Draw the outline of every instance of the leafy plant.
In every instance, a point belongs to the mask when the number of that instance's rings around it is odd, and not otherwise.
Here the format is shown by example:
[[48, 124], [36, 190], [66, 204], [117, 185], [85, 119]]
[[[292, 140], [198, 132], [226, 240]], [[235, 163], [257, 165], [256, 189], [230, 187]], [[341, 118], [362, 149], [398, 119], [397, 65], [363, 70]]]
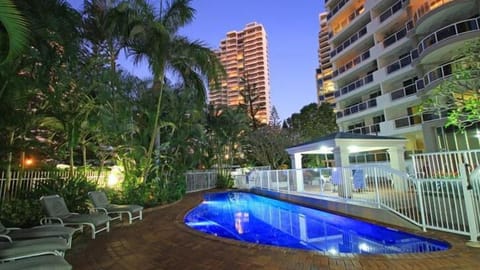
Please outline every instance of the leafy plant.
[[65, 179], [59, 178], [53, 179], [43, 183], [32, 193], [32, 196], [38, 200], [41, 196], [57, 194], [63, 197], [69, 210], [72, 212], [87, 213], [90, 206], [88, 198], [88, 192], [91, 191], [96, 190], [97, 187], [96, 184], [86, 179], [86, 177], [79, 175], [71, 177]]
[[234, 184], [234, 181], [232, 177], [229, 173], [225, 174], [218, 174], [217, 176], [217, 180], [216, 187], [224, 189], [225, 188], [232, 188]]
[[39, 221], [43, 215], [40, 204], [39, 200], [30, 199], [13, 199], [3, 202], [1, 208], [0, 219], [5, 226], [10, 227], [29, 227], [34, 226], [39, 224]]

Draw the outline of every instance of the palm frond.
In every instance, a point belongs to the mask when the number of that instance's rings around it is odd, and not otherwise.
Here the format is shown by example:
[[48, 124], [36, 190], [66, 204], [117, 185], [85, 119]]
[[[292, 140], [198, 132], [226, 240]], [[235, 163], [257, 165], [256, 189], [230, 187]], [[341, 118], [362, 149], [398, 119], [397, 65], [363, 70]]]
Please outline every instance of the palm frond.
[[18, 10], [11, 0], [0, 0], [0, 21], [8, 34], [9, 42], [9, 49], [6, 57], [0, 64], [3, 64], [12, 60], [21, 53], [21, 52], [26, 46], [28, 42], [28, 34], [29, 36], [28, 24], [26, 20]]

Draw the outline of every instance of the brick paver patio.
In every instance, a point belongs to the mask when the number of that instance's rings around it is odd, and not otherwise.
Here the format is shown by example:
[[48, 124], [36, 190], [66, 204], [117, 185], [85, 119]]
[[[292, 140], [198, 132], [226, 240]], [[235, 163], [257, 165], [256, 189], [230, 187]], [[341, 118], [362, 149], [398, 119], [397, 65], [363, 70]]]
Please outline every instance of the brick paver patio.
[[386, 269], [390, 270], [397, 269], [407, 270], [424, 269], [480, 269], [480, 249], [470, 248], [465, 245], [466, 237], [437, 232], [417, 233], [430, 237], [446, 240], [452, 244], [452, 248], [447, 251], [424, 254], [390, 255], [362, 255], [328, 256], [313, 252], [262, 246], [219, 238], [194, 231], [183, 224], [183, 215], [201, 201], [203, 193], [188, 194], [184, 199], [174, 204], [145, 210], [143, 221], [137, 221], [129, 226], [124, 219], [123, 223], [115, 222], [110, 233], [100, 233], [95, 240], [89, 239], [89, 234], [85, 233], [74, 240], [73, 249], [67, 253], [66, 258], [76, 270], [85, 269], [113, 269], [117, 270], [128, 269], [142, 270], [159, 269], [298, 269], [361, 269], [367, 270]]

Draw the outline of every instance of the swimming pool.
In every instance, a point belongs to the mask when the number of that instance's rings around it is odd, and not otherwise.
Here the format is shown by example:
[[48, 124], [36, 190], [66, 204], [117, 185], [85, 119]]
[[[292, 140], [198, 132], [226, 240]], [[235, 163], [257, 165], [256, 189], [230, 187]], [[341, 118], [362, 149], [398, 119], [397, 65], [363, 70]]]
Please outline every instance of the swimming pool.
[[196, 230], [213, 235], [252, 243], [325, 252], [332, 254], [349, 253], [355, 254], [364, 253], [384, 254], [407, 253], [421, 253], [445, 250], [450, 247], [448, 243], [361, 221], [257, 195], [243, 192], [222, 192], [205, 194], [204, 201], [185, 216], [184, 221], [186, 225]]

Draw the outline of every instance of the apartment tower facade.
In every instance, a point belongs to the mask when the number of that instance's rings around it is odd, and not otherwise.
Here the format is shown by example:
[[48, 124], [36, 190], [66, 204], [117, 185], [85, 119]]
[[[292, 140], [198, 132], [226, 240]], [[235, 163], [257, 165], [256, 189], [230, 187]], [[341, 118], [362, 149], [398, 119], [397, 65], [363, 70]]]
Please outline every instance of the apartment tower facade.
[[[251, 102], [255, 111], [255, 117], [257, 121], [264, 124], [268, 124], [270, 119], [270, 90], [267, 37], [264, 27], [258, 23], [254, 22], [246, 25], [244, 29], [240, 31], [231, 31], [226, 34], [226, 38], [221, 41], [217, 54], [226, 71], [226, 76], [221, 82], [218, 89], [212, 88], [209, 93], [209, 102], [214, 106], [237, 106]], [[250, 101], [244, 99], [248, 96], [252, 97]]]
[[332, 80], [335, 87], [334, 97], [335, 99], [337, 123], [341, 131], [366, 134], [403, 137], [408, 139], [407, 151], [415, 152], [448, 151], [480, 148], [477, 128], [473, 128], [464, 133], [460, 133], [444, 128], [446, 118], [444, 112], [436, 114], [419, 113], [419, 109], [423, 99], [442, 81], [452, 74], [459, 49], [468, 41], [480, 37], [480, 0], [325, 0], [325, 7], [328, 12], [327, 23], [329, 31], [330, 59], [332, 66]]
[[335, 106], [334, 89], [335, 91], [334, 85], [332, 81], [332, 65], [330, 61], [330, 56], [329, 31], [327, 21], [328, 12], [324, 12], [319, 15], [320, 30], [319, 33], [319, 40], [318, 57], [319, 61], [317, 71], [316, 69], [317, 89], [317, 95], [319, 104], [326, 102], [330, 104], [334, 107]]

